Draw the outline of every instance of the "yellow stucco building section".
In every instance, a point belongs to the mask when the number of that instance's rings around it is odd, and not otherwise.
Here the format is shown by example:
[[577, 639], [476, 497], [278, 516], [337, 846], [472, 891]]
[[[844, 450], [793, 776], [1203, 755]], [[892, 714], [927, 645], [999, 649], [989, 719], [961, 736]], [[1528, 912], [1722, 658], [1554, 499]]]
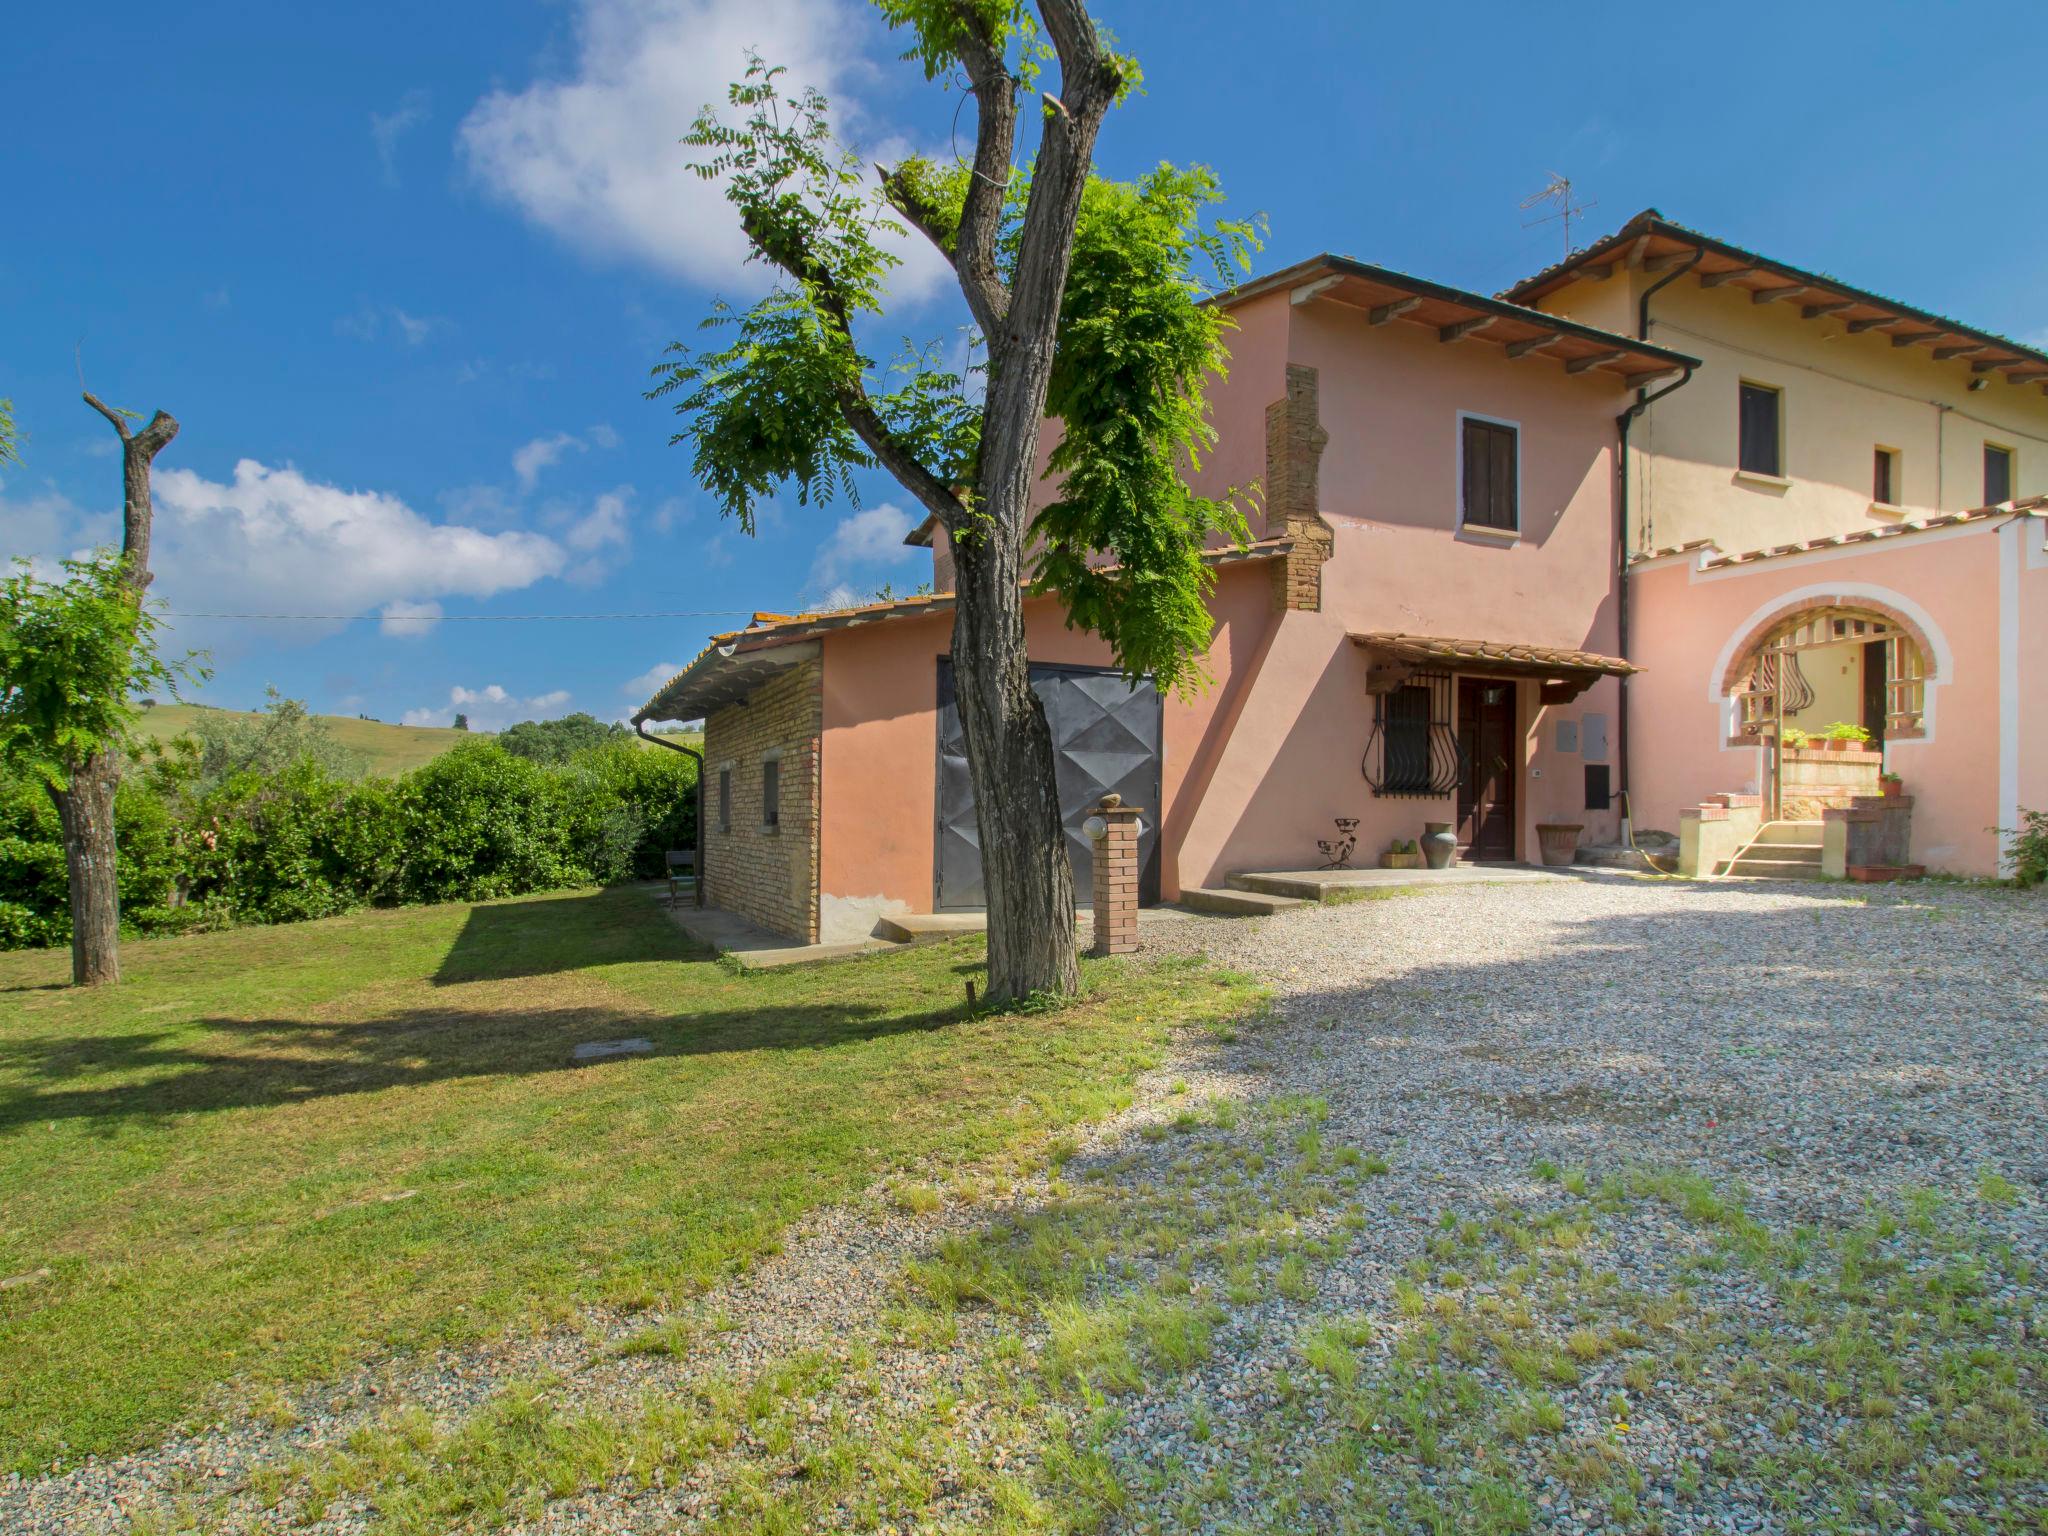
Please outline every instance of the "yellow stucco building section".
[[[1709, 539], [1728, 552], [1764, 549], [1985, 505], [1985, 445], [2010, 451], [2015, 497], [2048, 492], [2048, 398], [2039, 384], [1974, 373], [1966, 355], [1937, 360], [1927, 346], [1898, 346], [1885, 330], [1854, 333], [1830, 315], [1807, 317], [1799, 299], [1759, 304], [1739, 283], [1707, 288], [1688, 272], [1667, 283], [1652, 296], [1648, 340], [1698, 356], [1703, 364], [1688, 384], [1650, 407], [1631, 431], [1630, 547], [1637, 552]], [[1641, 297], [1662, 277], [1618, 265], [1610, 278], [1572, 282], [1540, 301], [1542, 309], [1629, 335], [1636, 332]], [[1744, 382], [1779, 391], [1780, 475], [1754, 475], [1739, 469], [1739, 397]], [[1894, 502], [1875, 502], [1877, 449], [1894, 454]]]

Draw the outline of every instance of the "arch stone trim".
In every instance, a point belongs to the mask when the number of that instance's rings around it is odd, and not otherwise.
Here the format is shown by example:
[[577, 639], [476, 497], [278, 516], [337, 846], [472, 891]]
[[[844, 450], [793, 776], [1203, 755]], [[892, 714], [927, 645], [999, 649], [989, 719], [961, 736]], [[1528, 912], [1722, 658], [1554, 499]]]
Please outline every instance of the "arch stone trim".
[[1755, 623], [1734, 648], [1721, 680], [1720, 693], [1730, 697], [1748, 674], [1768, 635], [1787, 621], [1807, 613], [1836, 609], [1871, 615], [1891, 624], [1913, 641], [1927, 670], [1923, 680], [1930, 685], [1947, 681], [1940, 673], [1939, 653], [1921, 625], [1908, 614], [1881, 599], [1863, 595], [1827, 594], [1789, 598], [1776, 606]]

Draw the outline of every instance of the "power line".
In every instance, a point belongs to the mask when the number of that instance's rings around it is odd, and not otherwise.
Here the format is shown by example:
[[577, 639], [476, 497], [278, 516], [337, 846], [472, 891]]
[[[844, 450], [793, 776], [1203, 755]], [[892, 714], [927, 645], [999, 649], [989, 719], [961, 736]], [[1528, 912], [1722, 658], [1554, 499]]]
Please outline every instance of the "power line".
[[599, 621], [662, 620], [690, 618], [750, 616], [753, 610], [695, 610], [629, 613], [460, 614], [450, 615], [394, 613], [344, 614], [243, 613], [166, 611], [163, 617], [183, 619], [325, 622], [362, 622], [430, 624], [472, 622]]

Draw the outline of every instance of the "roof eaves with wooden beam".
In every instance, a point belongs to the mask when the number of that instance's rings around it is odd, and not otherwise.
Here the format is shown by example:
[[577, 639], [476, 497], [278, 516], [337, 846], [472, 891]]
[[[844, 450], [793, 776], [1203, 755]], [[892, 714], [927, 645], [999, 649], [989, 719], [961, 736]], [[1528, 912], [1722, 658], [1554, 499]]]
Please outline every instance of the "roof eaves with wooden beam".
[[1304, 310], [1328, 304], [1356, 311], [1375, 328], [1398, 321], [1429, 329], [1444, 344], [1477, 338], [1502, 347], [1510, 359], [1542, 354], [1564, 364], [1571, 375], [1599, 372], [1633, 387], [1645, 378], [1661, 378], [1698, 365], [1698, 360], [1684, 353], [1537, 310], [1341, 257], [1322, 255], [1209, 300], [1229, 308], [1283, 290], [1291, 305]]
[[1805, 320], [1837, 318], [1849, 334], [1886, 332], [1900, 348], [1933, 341], [1933, 359], [1945, 362], [1970, 357], [1976, 374], [1998, 373], [2015, 384], [2032, 384], [2048, 363], [2048, 351], [1982, 330], [1854, 286], [1826, 274], [1806, 271], [1674, 223], [1652, 208], [1630, 220], [1620, 230], [1504, 291], [1500, 297], [1516, 304], [1533, 305], [1573, 281], [1601, 276], [1622, 262], [1646, 272], [1670, 270], [1694, 259], [1694, 275], [1702, 288], [1738, 285], [1760, 306], [1798, 298]]

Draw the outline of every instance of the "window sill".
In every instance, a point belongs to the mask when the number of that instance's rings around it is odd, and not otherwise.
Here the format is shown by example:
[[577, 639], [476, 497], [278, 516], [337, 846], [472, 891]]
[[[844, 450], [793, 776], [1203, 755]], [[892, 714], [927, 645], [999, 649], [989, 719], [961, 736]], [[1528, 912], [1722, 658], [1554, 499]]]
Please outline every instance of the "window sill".
[[1908, 508], [1899, 504], [1874, 501], [1869, 504], [1868, 511], [1869, 515], [1893, 519], [1904, 519], [1908, 514]]
[[1734, 480], [1738, 483], [1779, 490], [1789, 489], [1792, 484], [1791, 479], [1784, 476], [1739, 469], [1734, 472]]
[[1492, 544], [1509, 545], [1520, 542], [1522, 535], [1519, 529], [1498, 528], [1488, 525], [1461, 523], [1456, 531], [1460, 538], [1469, 538]]
[[762, 824], [758, 830], [760, 835], [767, 836], [779, 836], [782, 829], [779, 824]]

